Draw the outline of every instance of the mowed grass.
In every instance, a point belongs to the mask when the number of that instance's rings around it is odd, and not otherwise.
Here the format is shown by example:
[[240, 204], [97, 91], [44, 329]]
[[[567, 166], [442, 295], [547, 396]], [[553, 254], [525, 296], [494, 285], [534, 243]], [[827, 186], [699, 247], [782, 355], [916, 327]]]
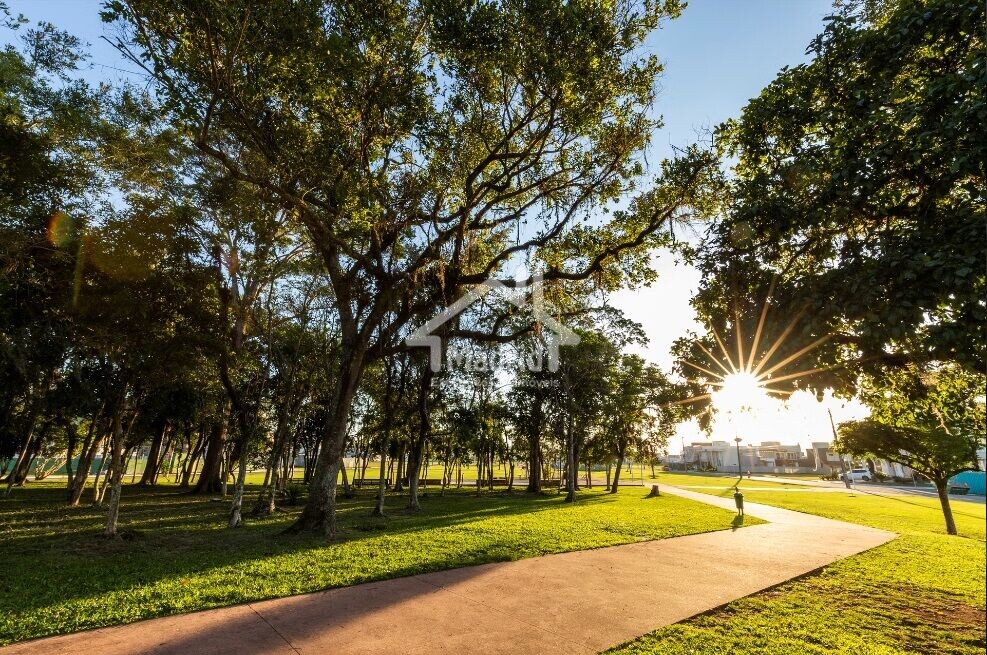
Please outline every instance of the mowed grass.
[[[805, 655], [983, 655], [985, 646], [985, 506], [957, 501], [953, 505], [960, 536], [947, 536], [936, 498], [886, 497], [857, 493], [770, 491], [745, 491], [746, 500], [895, 531], [902, 536], [885, 545], [826, 567], [821, 572], [731, 603], [723, 608], [682, 623], [664, 628], [610, 652], [614, 655], [697, 655], [731, 653], [786, 655], [796, 652]], [[727, 495], [732, 493], [722, 479], [710, 478], [709, 493]], [[682, 484], [666, 474], [659, 478], [670, 484]]]
[[[704, 492], [708, 490], [715, 490], [718, 495], [732, 495], [732, 489], [738, 480], [737, 476], [707, 475], [696, 473], [671, 473], [665, 472], [659, 474], [648, 482], [661, 484], [665, 483], [697, 491]], [[740, 483], [741, 489], [748, 487], [761, 489], [766, 488], [783, 490], [785, 489], [804, 490], [811, 488], [797, 482], [788, 482], [781, 478], [776, 481], [749, 480], [745, 477]]]
[[0, 644], [148, 618], [444, 569], [731, 528], [733, 513], [672, 496], [648, 499], [644, 488], [627, 488], [614, 495], [585, 490], [574, 505], [564, 504], [562, 495], [550, 494], [448, 492], [443, 496], [432, 493], [422, 499], [423, 512], [414, 515], [404, 511], [405, 497], [389, 497], [389, 518], [371, 519], [372, 493], [340, 502], [340, 517], [344, 535], [332, 544], [317, 536], [280, 536], [300, 508], [270, 518], [249, 520], [245, 527], [233, 530], [225, 528], [229, 502], [213, 502], [207, 497], [188, 496], [172, 485], [153, 490], [127, 486], [123, 493], [120, 540], [100, 536], [106, 510], [92, 507], [65, 508], [61, 484], [31, 483], [0, 504]]

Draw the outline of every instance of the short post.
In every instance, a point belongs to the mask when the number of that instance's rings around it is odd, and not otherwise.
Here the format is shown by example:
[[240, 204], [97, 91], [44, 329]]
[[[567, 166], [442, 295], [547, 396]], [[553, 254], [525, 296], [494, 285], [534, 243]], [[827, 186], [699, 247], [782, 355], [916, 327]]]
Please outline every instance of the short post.
[[734, 499], [739, 516], [744, 516], [744, 495], [740, 492], [739, 487], [735, 487]]

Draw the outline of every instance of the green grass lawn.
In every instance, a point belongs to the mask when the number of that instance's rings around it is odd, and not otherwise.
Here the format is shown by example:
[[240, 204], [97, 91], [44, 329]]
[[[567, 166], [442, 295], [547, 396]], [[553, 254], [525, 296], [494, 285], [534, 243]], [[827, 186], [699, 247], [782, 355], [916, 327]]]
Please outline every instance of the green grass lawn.
[[[662, 629], [611, 651], [612, 655], [651, 654], [671, 655], [732, 653], [786, 655], [793, 653], [812, 655], [984, 654], [985, 642], [985, 506], [960, 502], [952, 503], [960, 536], [946, 536], [937, 499], [911, 497], [882, 497], [864, 494], [752, 491], [744, 492], [747, 500], [891, 530], [902, 536], [885, 545], [826, 567], [821, 572], [735, 602], [694, 619]], [[721, 479], [709, 478], [709, 493], [723, 495], [731, 493]], [[670, 484], [683, 484], [680, 476], [663, 475], [658, 477]], [[764, 484], [753, 480], [751, 486]]]
[[[659, 474], [650, 482], [665, 483], [702, 492], [707, 490], [705, 488], [726, 494], [728, 489], [731, 496], [733, 486], [737, 481], [737, 476], [710, 475], [695, 473], [673, 473], [665, 472]], [[807, 489], [806, 485], [795, 482], [787, 482], [783, 479], [775, 481], [749, 480], [745, 478], [740, 484], [742, 489], [746, 487], [763, 488], [776, 488], [780, 490], [789, 489]]]
[[123, 539], [108, 540], [100, 536], [105, 511], [91, 507], [65, 508], [61, 483], [31, 483], [0, 504], [0, 644], [154, 617], [456, 567], [731, 528], [733, 513], [672, 496], [647, 500], [642, 488], [626, 488], [614, 496], [596, 491], [582, 492], [576, 505], [565, 505], [559, 495], [454, 492], [423, 497], [421, 514], [403, 512], [404, 498], [390, 497], [391, 515], [386, 519], [370, 519], [371, 494], [341, 502], [342, 540], [329, 544], [317, 537], [279, 537], [298, 509], [233, 530], [224, 528], [229, 504], [186, 495], [171, 485], [154, 490], [125, 487], [120, 517]]

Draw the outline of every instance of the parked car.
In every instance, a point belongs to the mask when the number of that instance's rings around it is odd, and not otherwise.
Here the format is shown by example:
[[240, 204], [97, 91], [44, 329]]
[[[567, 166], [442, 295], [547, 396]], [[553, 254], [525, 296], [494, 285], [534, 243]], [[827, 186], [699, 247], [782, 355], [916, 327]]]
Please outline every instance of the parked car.
[[871, 482], [872, 476], [869, 470], [865, 468], [854, 468], [847, 472], [841, 474], [841, 479], [848, 479], [852, 482]]

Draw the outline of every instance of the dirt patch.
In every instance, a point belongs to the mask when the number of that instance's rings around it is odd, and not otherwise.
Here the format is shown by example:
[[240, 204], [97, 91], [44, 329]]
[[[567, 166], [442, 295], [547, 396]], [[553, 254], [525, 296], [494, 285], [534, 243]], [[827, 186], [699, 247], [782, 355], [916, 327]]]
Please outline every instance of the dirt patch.
[[903, 614], [907, 614], [923, 622], [941, 626], [947, 624], [955, 626], [972, 626], [981, 627], [987, 624], [987, 610], [978, 608], [962, 603], [944, 603], [933, 606], [913, 606], [900, 608]]

